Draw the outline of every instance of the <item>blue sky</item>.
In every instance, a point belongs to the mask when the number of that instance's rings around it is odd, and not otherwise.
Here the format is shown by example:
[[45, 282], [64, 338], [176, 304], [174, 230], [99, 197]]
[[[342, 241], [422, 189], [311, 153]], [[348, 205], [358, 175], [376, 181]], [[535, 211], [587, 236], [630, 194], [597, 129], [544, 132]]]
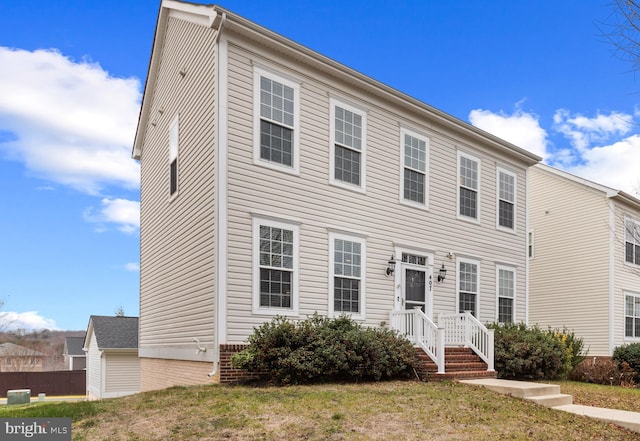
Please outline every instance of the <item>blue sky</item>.
[[[12, 327], [84, 330], [91, 314], [112, 315], [121, 306], [127, 315], [138, 315], [139, 282], [139, 165], [130, 156], [159, 4], [157, 0], [91, 2], [74, 0], [61, 2], [0, 0], [0, 184], [0, 227], [5, 234], [0, 246], [0, 300], [5, 302], [2, 310]], [[223, 0], [220, 5], [412, 96], [542, 156], [547, 163], [608, 186], [635, 194], [640, 187], [640, 84], [628, 64], [616, 57], [603, 35], [612, 21], [610, 5], [601, 0], [484, 1], [298, 1], [292, 2]]]

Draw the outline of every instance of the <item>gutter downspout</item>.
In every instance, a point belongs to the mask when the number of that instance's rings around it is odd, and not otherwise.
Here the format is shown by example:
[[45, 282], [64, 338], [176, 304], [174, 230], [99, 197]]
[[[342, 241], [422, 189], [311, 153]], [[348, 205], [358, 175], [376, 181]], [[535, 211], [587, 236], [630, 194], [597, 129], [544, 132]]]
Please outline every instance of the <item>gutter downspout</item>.
[[[226, 327], [226, 310], [221, 313], [221, 306], [226, 303], [226, 278], [227, 268], [226, 255], [227, 249], [226, 245], [227, 235], [227, 208], [226, 175], [227, 159], [226, 148], [227, 134], [226, 130], [227, 112], [227, 98], [226, 94], [227, 82], [227, 52], [226, 40], [219, 41], [226, 19], [226, 13], [222, 12], [213, 45], [218, 47], [218, 53], [217, 74], [215, 78], [217, 131], [215, 137], [216, 179], [216, 193], [215, 204], [217, 204], [216, 217], [215, 221], [216, 225], [214, 237], [214, 260], [216, 267], [215, 316], [213, 359], [213, 369], [207, 376], [212, 377], [219, 373], [220, 355], [220, 334]], [[221, 81], [221, 75], [225, 75]], [[215, 18], [212, 25], [215, 25]]]

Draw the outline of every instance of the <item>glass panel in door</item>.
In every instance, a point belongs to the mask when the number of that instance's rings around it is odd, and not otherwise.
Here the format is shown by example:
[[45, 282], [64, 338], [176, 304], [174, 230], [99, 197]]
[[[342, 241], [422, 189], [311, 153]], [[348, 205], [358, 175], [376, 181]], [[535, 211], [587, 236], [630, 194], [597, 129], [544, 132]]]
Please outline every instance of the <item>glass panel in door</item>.
[[405, 309], [413, 309], [418, 306], [422, 311], [426, 313], [426, 270], [405, 268], [404, 281]]

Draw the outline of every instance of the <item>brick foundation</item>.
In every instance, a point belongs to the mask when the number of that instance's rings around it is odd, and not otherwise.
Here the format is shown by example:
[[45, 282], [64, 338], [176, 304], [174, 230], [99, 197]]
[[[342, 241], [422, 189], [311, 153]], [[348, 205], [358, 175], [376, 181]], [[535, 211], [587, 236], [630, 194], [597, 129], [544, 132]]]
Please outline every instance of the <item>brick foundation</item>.
[[247, 348], [249, 345], [241, 344], [222, 344], [220, 347], [220, 355], [219, 378], [220, 384], [232, 384], [257, 378], [257, 375], [250, 373], [245, 370], [233, 368], [231, 364], [231, 358], [233, 354], [241, 351]]

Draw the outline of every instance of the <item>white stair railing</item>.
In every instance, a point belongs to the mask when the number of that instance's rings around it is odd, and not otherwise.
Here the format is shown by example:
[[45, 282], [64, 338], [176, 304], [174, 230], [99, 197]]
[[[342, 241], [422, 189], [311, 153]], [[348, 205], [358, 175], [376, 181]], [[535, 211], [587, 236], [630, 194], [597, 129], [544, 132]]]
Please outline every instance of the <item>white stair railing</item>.
[[444, 373], [444, 357], [445, 335], [444, 330], [435, 325], [422, 311], [418, 306], [414, 310], [409, 310], [392, 311], [390, 314], [390, 326], [414, 344], [422, 348], [427, 355], [436, 363], [438, 369], [438, 373]]
[[440, 314], [438, 317], [438, 326], [444, 330], [445, 346], [463, 346], [470, 347], [488, 366], [488, 371], [494, 371], [494, 331], [487, 328], [469, 312], [457, 314]]

